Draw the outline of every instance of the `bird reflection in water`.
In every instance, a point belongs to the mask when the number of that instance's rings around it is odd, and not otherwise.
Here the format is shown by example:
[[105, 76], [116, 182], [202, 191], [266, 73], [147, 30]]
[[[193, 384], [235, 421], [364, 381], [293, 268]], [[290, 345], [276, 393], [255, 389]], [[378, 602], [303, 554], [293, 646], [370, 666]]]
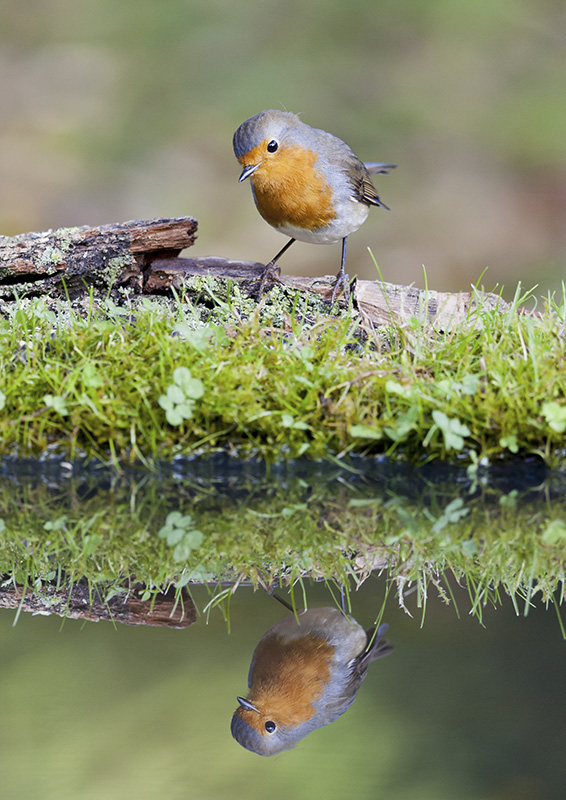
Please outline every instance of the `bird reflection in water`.
[[296, 615], [291, 614], [270, 628], [257, 645], [253, 655], [248, 677], [249, 692], [246, 698], [237, 697], [239, 705], [232, 718], [231, 727], [232, 735], [242, 746], [259, 755], [268, 756], [292, 748], [309, 733], [334, 721], [351, 706], [371, 662], [390, 653], [393, 648], [383, 637], [388, 627], [384, 624], [367, 632], [352, 618], [334, 607], [310, 608]]

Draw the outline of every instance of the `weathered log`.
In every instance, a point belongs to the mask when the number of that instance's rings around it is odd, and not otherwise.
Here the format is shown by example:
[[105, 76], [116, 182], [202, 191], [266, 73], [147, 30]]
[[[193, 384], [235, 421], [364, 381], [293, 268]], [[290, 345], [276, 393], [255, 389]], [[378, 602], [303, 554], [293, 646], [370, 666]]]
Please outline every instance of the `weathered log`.
[[[180, 291], [196, 277], [206, 276], [220, 280], [238, 281], [252, 295], [256, 293], [264, 264], [211, 257], [189, 258], [177, 257], [181, 250], [193, 244], [196, 238], [197, 222], [191, 216], [143, 221], [138, 220], [93, 228], [87, 226], [0, 238], [0, 299], [13, 299], [17, 296], [44, 295], [55, 298], [84, 296], [91, 288], [103, 297], [112, 287], [129, 286], [137, 293], [169, 294], [174, 290]], [[477, 296], [475, 292], [445, 293], [376, 281], [358, 280], [353, 283], [352, 294], [354, 304], [369, 327], [377, 325], [407, 325], [415, 317], [436, 329], [446, 331], [470, 317], [475, 308]], [[330, 301], [335, 276], [300, 277], [281, 274], [281, 285], [293, 290], [316, 293], [326, 302]], [[508, 306], [498, 295], [481, 293], [482, 307], [504, 309]]]
[[53, 614], [67, 618], [95, 621], [108, 620], [130, 625], [160, 626], [179, 629], [188, 627], [196, 621], [196, 609], [187, 592], [183, 591], [182, 600], [176, 601], [173, 588], [164, 594], [159, 594], [146, 601], [140, 600], [144, 587], [136, 583], [128, 594], [119, 594], [106, 599], [104, 595], [98, 588], [89, 586], [87, 579], [81, 579], [69, 587], [57, 587], [49, 583], [43, 583], [40, 592], [35, 592], [31, 587], [14, 586], [10, 584], [0, 587], [0, 608], [15, 609], [42, 615], [49, 615]]
[[[368, 325], [404, 325], [414, 318], [425, 321], [438, 330], [447, 331], [470, 316], [476, 307], [477, 295], [472, 292], [450, 293], [419, 289], [412, 286], [402, 286], [379, 281], [355, 280], [351, 294], [355, 305]], [[264, 265], [256, 262], [246, 262], [213, 257], [193, 258], [154, 259], [146, 272], [144, 291], [150, 293], [170, 292], [172, 288], [180, 292], [191, 277], [206, 276], [213, 278], [248, 283], [250, 292], [257, 291], [257, 287]], [[294, 290], [314, 292], [326, 302], [330, 303], [335, 276], [307, 277], [292, 276], [281, 274], [281, 285]], [[498, 308], [503, 311], [509, 306], [500, 296], [490, 293], [481, 293], [481, 301], [484, 308]]]
[[142, 221], [138, 220], [95, 227], [86, 226], [22, 234], [14, 237], [0, 236], [0, 297], [49, 295], [53, 297], [77, 296], [88, 291], [90, 287], [105, 293], [112, 287], [128, 285], [139, 291], [143, 290], [144, 273], [154, 258], [175, 256], [183, 249], [190, 246], [196, 239], [197, 221], [190, 217], [177, 217]]

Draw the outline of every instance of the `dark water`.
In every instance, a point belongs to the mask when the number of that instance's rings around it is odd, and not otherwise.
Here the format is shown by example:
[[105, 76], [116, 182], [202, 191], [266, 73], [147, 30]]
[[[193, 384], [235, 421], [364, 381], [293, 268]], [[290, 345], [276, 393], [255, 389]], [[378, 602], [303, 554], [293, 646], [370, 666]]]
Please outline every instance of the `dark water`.
[[[240, 587], [230, 603], [230, 631], [219, 608], [187, 630], [139, 628], [21, 615], [14, 628], [14, 611], [0, 612], [0, 765], [1, 797], [88, 800], [102, 798], [223, 798], [354, 797], [399, 800], [563, 800], [566, 783], [566, 649], [555, 612], [536, 602], [526, 618], [515, 614], [510, 601], [484, 611], [483, 626], [467, 613], [470, 605], [465, 589], [452, 585], [461, 615], [430, 593], [424, 624], [414, 594], [407, 597], [408, 616], [390, 596], [385, 615], [395, 653], [373, 664], [352, 708], [339, 720], [305, 738], [295, 749], [266, 760], [244, 750], [231, 737], [229, 727], [238, 694], [245, 694], [249, 660], [259, 638], [287, 612], [263, 592]], [[447, 485], [446, 473], [414, 474], [401, 470], [386, 474], [379, 463], [354, 480], [400, 487], [408, 494]], [[23, 486], [46, 485], [57, 494], [70, 473], [61, 465], [16, 471], [5, 466], [3, 480], [16, 500]], [[243, 479], [235, 464], [225, 471], [208, 464], [191, 473], [192, 484], [210, 480], [243, 496], [252, 484], [263, 488], [264, 469], [253, 467]], [[352, 597], [352, 612], [362, 625], [372, 624], [384, 596], [384, 577], [371, 576]], [[279, 485], [328, 483], [328, 467], [318, 467], [313, 476], [287, 469], [274, 471]], [[536, 462], [526, 466], [520, 491], [535, 492], [548, 477]], [[76, 502], [103, 489], [88, 472], [72, 479]], [[307, 585], [309, 606], [334, 603], [323, 584]], [[517, 471], [489, 478], [491, 488], [503, 481], [505, 493], [516, 485]], [[451, 475], [459, 489], [482, 491], [464, 471]], [[123, 479], [93, 470], [106, 486], [123, 486]], [[209, 597], [204, 586], [192, 590], [198, 607], [204, 608]], [[557, 476], [544, 493], [560, 501], [560, 480]], [[173, 479], [179, 487], [187, 480], [187, 465]], [[171, 477], [160, 476], [164, 495]]]

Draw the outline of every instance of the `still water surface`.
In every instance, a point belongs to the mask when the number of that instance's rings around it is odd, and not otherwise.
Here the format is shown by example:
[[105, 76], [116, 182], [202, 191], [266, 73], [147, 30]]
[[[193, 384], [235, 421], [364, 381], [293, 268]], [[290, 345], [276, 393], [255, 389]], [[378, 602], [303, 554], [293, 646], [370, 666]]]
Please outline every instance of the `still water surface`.
[[[484, 612], [483, 625], [468, 614], [467, 592], [453, 585], [461, 616], [431, 593], [423, 625], [413, 597], [408, 596], [409, 616], [390, 595], [384, 617], [395, 652], [373, 663], [352, 707], [332, 725], [311, 733], [292, 750], [264, 759], [239, 747], [229, 732], [237, 695], [245, 695], [248, 670], [253, 649], [267, 629], [287, 613], [267, 594], [242, 586], [231, 600], [229, 629], [219, 608], [186, 630], [139, 628], [21, 615], [14, 628], [14, 611], [0, 612], [0, 756], [1, 796], [18, 800], [80, 800], [136, 798], [271, 798], [307, 797], [406, 800], [560, 800], [566, 796], [566, 649], [554, 611], [537, 604], [526, 617], [516, 616], [510, 602]], [[373, 624], [384, 595], [384, 577], [371, 576], [352, 597], [352, 613], [364, 627]], [[309, 606], [333, 605], [323, 584], [308, 585]], [[192, 590], [197, 606], [203, 608], [210, 597], [203, 586]]]

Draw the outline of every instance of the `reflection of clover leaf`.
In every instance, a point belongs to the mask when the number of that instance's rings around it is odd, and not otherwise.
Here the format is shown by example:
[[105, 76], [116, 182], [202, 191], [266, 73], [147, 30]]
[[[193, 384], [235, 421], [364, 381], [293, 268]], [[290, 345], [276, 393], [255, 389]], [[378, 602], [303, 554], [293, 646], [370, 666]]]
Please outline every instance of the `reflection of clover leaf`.
[[[462, 518], [469, 514], [469, 508], [465, 507], [463, 498], [456, 498], [447, 505], [440, 517], [438, 517], [432, 528], [433, 533], [437, 533], [444, 529], [447, 525], [456, 523]], [[465, 552], [466, 555], [470, 555], [472, 546], [471, 544], [467, 544], [468, 552]]]
[[563, 545], [566, 541], [566, 523], [560, 519], [555, 519], [550, 522], [542, 535], [542, 539], [545, 543], [553, 545], [558, 544]]
[[158, 532], [158, 536], [166, 540], [173, 549], [172, 555], [175, 562], [179, 563], [187, 560], [193, 550], [199, 547], [203, 540], [203, 534], [194, 527], [193, 518], [189, 515], [182, 515], [180, 512], [176, 511], [171, 513], [167, 516], [165, 524]]
[[192, 377], [190, 371], [185, 367], [177, 367], [173, 373], [173, 383], [167, 389], [166, 394], [158, 396], [158, 404], [165, 410], [167, 422], [174, 426], [181, 425], [183, 421], [192, 417], [195, 401], [204, 395], [204, 385], [200, 380]]

